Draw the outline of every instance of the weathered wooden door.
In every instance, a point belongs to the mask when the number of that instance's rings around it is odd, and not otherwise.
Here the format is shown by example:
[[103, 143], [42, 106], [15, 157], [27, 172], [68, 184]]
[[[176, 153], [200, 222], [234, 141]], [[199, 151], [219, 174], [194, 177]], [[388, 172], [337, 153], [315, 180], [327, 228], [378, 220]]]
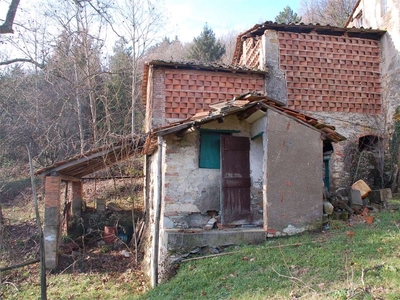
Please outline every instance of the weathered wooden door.
[[250, 143], [248, 138], [244, 137], [225, 136], [221, 134], [221, 219], [222, 225], [235, 225], [248, 224], [251, 222], [250, 201], [250, 168], [249, 157]]

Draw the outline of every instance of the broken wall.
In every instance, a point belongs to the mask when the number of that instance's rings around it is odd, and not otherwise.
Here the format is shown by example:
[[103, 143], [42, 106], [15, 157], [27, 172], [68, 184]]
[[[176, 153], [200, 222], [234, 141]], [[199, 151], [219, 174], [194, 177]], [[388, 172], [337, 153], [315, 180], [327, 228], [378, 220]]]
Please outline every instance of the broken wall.
[[323, 147], [319, 132], [291, 118], [270, 109], [267, 112], [267, 126], [266, 139], [268, 140], [267, 149], [266, 178], [266, 190], [264, 226], [270, 236], [289, 235], [316, 228], [321, 225], [323, 209], [322, 151]]

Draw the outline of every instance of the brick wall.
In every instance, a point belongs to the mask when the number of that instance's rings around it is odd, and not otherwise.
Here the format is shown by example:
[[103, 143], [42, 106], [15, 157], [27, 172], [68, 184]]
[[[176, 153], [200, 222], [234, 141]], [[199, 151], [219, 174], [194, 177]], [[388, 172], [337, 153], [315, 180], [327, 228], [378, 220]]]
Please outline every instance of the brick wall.
[[298, 110], [313, 111], [346, 112], [370, 114], [380, 114], [382, 110], [382, 104], [380, 74], [380, 45], [378, 41], [344, 36], [332, 36], [313, 33], [309, 34], [288, 32], [279, 32], [280, 62], [281, 69], [286, 71], [288, 98], [288, 107]]
[[209, 104], [223, 101], [232, 100], [234, 97], [249, 91], [264, 91], [264, 75], [260, 74], [248, 74], [224, 72], [203, 71], [176, 69], [165, 69], [164, 77], [166, 82], [163, 86], [165, 95], [165, 119], [184, 119], [193, 115], [198, 112], [202, 111], [209, 110]]
[[260, 60], [260, 51], [261, 41], [262, 40], [258, 39], [249, 38], [245, 40], [243, 44], [244, 50], [240, 60], [239, 65], [244, 65], [248, 67], [255, 68], [259, 68]]
[[46, 176], [45, 179], [45, 208], [56, 207], [60, 207], [60, 195], [61, 181], [59, 177], [55, 176]]

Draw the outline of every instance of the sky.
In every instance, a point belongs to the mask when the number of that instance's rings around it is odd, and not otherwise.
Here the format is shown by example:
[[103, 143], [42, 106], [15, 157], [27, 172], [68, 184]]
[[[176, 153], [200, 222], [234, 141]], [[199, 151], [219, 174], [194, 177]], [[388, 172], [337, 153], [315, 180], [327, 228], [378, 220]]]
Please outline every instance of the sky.
[[168, 37], [173, 38], [176, 36], [183, 42], [192, 42], [193, 38], [199, 36], [203, 28], [206, 23], [214, 32], [217, 38], [233, 31], [242, 32], [251, 28], [256, 24], [262, 23], [266, 21], [274, 21], [276, 16], [288, 5], [294, 12], [298, 11], [300, 0], [164, 0], [168, 16], [169, 32]]
[[[298, 12], [299, 4], [301, 0], [160, 0], [164, 5], [165, 9], [164, 13], [168, 19], [166, 23], [166, 36], [172, 39], [176, 36], [183, 42], [192, 42], [194, 37], [199, 36], [206, 22], [214, 32], [217, 38], [226, 35], [231, 32], [239, 33], [247, 30], [251, 28], [256, 24], [262, 23], [266, 21], [274, 21], [275, 17], [287, 6], [290, 6], [294, 12]], [[0, 0], [0, 19], [4, 19], [10, 1]], [[28, 3], [35, 3], [38, 1], [25, 0], [20, 3], [20, 9]]]
[[[268, 21], [274, 21], [276, 16], [287, 6], [290, 6], [294, 12], [298, 12], [299, 4], [301, 0], [157, 0], [161, 3], [161, 9], [167, 19], [164, 27], [165, 31], [158, 36], [173, 39], [177, 36], [180, 41], [184, 43], [192, 42], [194, 37], [199, 37], [206, 23], [212, 29], [218, 39], [223, 36], [236, 36], [240, 33], [252, 28], [255, 24], [259, 24]], [[36, 7], [40, 0], [23, 0], [20, 4], [16, 19], [26, 17], [25, 8], [32, 8]], [[0, 0], [0, 21], [5, 18], [9, 3], [9, 0]], [[11, 56], [15, 56], [15, 49], [8, 51]], [[6, 49], [3, 44], [2, 49], [2, 53], [7, 53]], [[109, 42], [108, 45], [114, 45], [114, 42]]]

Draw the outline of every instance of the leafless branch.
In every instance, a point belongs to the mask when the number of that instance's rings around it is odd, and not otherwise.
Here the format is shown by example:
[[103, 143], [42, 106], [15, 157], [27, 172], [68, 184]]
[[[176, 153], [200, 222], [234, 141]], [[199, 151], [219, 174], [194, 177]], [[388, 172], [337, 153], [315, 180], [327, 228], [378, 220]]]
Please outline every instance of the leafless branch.
[[13, 27], [12, 29], [14, 22], [14, 20], [17, 10], [20, 0], [12, 0], [7, 13], [6, 19], [0, 27], [0, 34], [14, 33]]
[[15, 63], [22, 62], [26, 62], [31, 63], [38, 67], [42, 69], [44, 68], [44, 65], [40, 63], [33, 60], [34, 59], [22, 58], [17, 58], [13, 59], [4, 61], [0, 61], [0, 66], [5, 65], [9, 65]]

